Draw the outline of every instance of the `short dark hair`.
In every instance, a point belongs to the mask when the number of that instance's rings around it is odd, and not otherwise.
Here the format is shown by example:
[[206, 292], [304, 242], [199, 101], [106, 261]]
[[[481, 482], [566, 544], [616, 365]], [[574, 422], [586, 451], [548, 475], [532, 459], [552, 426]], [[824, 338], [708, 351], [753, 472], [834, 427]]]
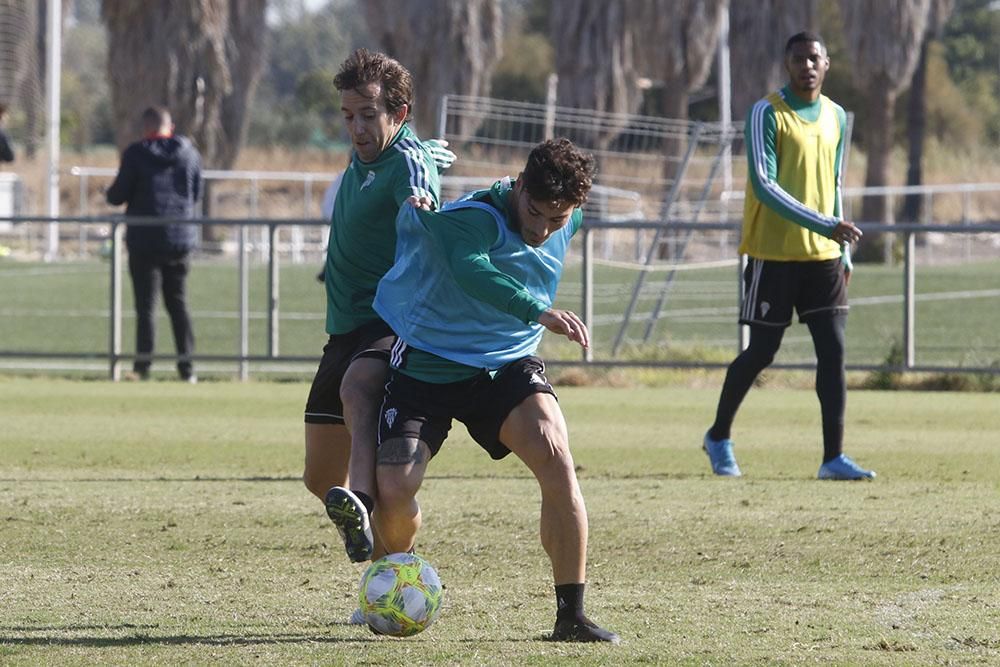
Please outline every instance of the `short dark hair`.
[[803, 31], [793, 35], [787, 40], [784, 52], [786, 56], [790, 53], [794, 45], [798, 43], [810, 43], [815, 42], [819, 44], [824, 55], [826, 54], [826, 46], [824, 41], [819, 34], [809, 31]]
[[169, 111], [166, 107], [160, 106], [152, 106], [145, 109], [142, 114], [141, 119], [144, 132], [153, 132], [161, 128], [164, 124], [172, 122], [171, 116]]
[[543, 142], [534, 148], [529, 155], [526, 166], [521, 174], [522, 185], [532, 200], [568, 204], [580, 207], [586, 202], [596, 170], [595, 160], [593, 156], [580, 150], [569, 140], [564, 137]]
[[408, 105], [407, 122], [412, 117], [413, 101], [413, 86], [411, 73], [397, 61], [383, 53], [370, 51], [359, 47], [342, 64], [334, 80], [334, 85], [339, 91], [352, 90], [371, 83], [381, 84], [382, 95], [387, 111], [394, 113], [404, 106]]

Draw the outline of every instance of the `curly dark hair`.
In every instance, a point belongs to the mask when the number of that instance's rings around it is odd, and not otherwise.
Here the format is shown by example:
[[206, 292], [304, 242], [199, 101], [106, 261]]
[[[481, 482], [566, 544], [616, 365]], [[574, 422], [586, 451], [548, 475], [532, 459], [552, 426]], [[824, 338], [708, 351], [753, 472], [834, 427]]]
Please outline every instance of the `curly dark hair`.
[[558, 138], [542, 142], [531, 151], [521, 177], [523, 186], [532, 200], [570, 204], [580, 208], [586, 201], [596, 170], [595, 157], [576, 148], [571, 141], [565, 138]]
[[404, 106], [409, 106], [406, 121], [411, 120], [413, 105], [413, 86], [411, 73], [397, 61], [383, 53], [370, 51], [359, 47], [342, 64], [334, 80], [334, 85], [339, 91], [354, 90], [371, 83], [381, 84], [382, 94], [387, 111], [394, 113]]

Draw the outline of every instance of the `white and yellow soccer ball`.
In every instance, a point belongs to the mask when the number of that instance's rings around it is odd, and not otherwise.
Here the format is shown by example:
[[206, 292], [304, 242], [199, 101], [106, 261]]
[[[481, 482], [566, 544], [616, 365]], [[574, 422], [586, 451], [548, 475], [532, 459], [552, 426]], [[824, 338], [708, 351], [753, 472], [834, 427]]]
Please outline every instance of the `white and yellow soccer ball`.
[[392, 553], [373, 562], [362, 577], [360, 587], [360, 608], [369, 626], [378, 634], [400, 637], [411, 636], [421, 632], [431, 625], [439, 614], [443, 600], [443, 589], [437, 572], [424, 558], [412, 553]]

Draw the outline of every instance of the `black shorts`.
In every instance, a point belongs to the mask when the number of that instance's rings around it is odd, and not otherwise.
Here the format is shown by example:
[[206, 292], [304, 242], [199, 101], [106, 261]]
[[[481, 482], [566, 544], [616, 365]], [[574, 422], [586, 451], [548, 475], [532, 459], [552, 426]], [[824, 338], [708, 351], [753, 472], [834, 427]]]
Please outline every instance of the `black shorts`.
[[511, 452], [499, 439], [500, 428], [510, 412], [529, 396], [536, 393], [556, 394], [544, 374], [544, 364], [538, 357], [530, 356], [513, 362], [502, 368], [492, 377], [485, 371], [470, 379], [452, 383], [437, 384], [420, 381], [395, 370], [392, 371], [379, 417], [379, 443], [395, 438], [414, 438], [424, 441], [430, 448], [432, 455], [436, 455], [447, 436], [454, 418], [465, 424], [471, 437], [497, 461]]
[[739, 320], [740, 324], [752, 324], [787, 328], [792, 322], [793, 307], [802, 323], [815, 316], [839, 312], [845, 313], [848, 309], [846, 284], [844, 267], [840, 259], [817, 261], [783, 261], [761, 260], [750, 257], [744, 275], [744, 297]]
[[385, 322], [379, 319], [366, 324], [346, 334], [331, 335], [323, 350], [323, 355], [312, 384], [306, 404], [304, 422], [314, 424], [344, 424], [343, 407], [340, 396], [341, 384], [349, 366], [356, 358], [370, 358], [383, 359], [388, 366], [389, 352], [395, 340], [395, 334]]

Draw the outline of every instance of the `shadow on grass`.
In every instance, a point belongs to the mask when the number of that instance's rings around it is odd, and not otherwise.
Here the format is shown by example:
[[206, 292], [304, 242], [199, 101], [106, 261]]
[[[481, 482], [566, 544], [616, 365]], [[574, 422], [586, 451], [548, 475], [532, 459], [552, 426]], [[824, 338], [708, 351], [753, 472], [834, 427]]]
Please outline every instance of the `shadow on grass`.
[[[0, 635], [0, 646], [75, 646], [101, 648], [147, 645], [197, 645], [220, 646], [243, 646], [277, 644], [316, 643], [369, 643], [381, 640], [373, 636], [343, 637], [304, 633], [293, 633], [283, 634], [269, 633], [260, 635], [246, 634], [224, 634], [200, 636], [196, 635], [173, 635], [157, 636], [142, 634], [120, 637], [104, 637], [96, 636], [70, 637], [54, 636], [50, 634], [30, 637], [13, 637]], [[60, 628], [49, 629], [59, 632]]]
[[[0, 646], [74, 646], [99, 648], [159, 645], [247, 646], [277, 644], [312, 643], [338, 644], [395, 641], [394, 638], [376, 636], [365, 633], [350, 637], [333, 636], [324, 634], [290, 633], [192, 635], [171, 635], [157, 636], [146, 633], [159, 628], [157, 624], [135, 624], [125, 623], [117, 626], [97, 625], [36, 626], [0, 626]], [[521, 642], [548, 641], [549, 637], [545, 634], [531, 637], [513, 637], [486, 639], [480, 638], [460, 640], [460, 643]], [[72, 637], [60, 636], [66, 633], [97, 630], [111, 632], [123, 630], [133, 632], [130, 636], [116, 637], [94, 636]], [[418, 644], [440, 641], [432, 637], [407, 637], [398, 640]], [[26, 634], [47, 633], [41, 636], [24, 636], [12, 637], [7, 633], [22, 633]], [[334, 626], [350, 626], [346, 623], [333, 623]]]

